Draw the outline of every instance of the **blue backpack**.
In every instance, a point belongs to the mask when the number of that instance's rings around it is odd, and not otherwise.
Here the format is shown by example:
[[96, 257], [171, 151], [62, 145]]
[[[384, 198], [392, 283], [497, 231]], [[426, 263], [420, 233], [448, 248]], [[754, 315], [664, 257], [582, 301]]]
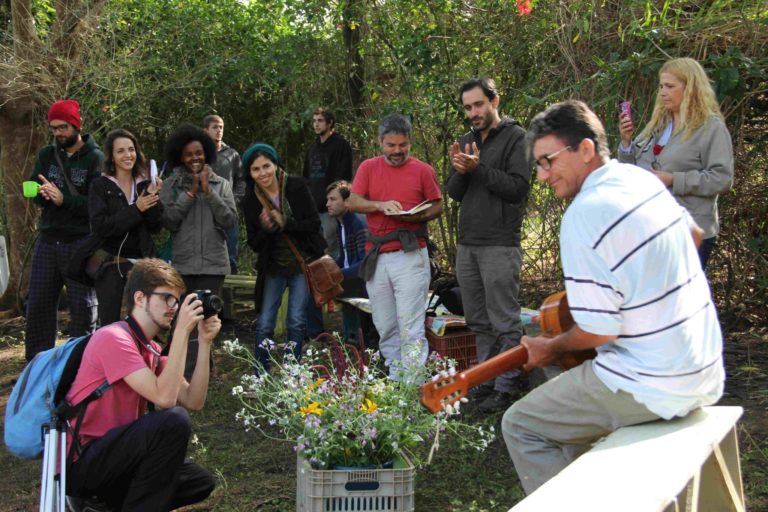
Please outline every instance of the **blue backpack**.
[[25, 459], [33, 459], [41, 456], [44, 448], [44, 426], [56, 421], [65, 421], [80, 413], [81, 420], [88, 404], [103, 395], [111, 386], [106, 381], [93, 391], [82, 401], [74, 406], [67, 403], [65, 397], [77, 374], [84, 351], [92, 335], [86, 336], [71, 338], [61, 345], [37, 354], [25, 367], [13, 389], [7, 404], [5, 419], [5, 444], [9, 451], [16, 456]]

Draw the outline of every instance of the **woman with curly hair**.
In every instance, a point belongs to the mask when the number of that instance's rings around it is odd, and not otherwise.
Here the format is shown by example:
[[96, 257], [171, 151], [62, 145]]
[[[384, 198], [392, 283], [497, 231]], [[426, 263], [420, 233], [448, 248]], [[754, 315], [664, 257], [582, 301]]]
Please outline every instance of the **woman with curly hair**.
[[256, 357], [262, 368], [269, 368], [269, 357], [265, 341], [273, 337], [277, 315], [285, 288], [289, 290], [288, 308], [286, 319], [286, 340], [298, 361], [306, 332], [306, 305], [310, 298], [306, 281], [299, 262], [290, 246], [291, 242], [305, 260], [313, 260], [323, 255], [326, 243], [322, 235], [320, 218], [309, 189], [303, 179], [287, 175], [274, 148], [266, 144], [253, 144], [243, 155], [242, 160], [246, 183], [246, 191], [242, 203], [249, 245], [258, 255], [255, 297], [256, 308], [259, 312], [256, 330]]
[[[160, 193], [160, 199], [163, 205], [163, 224], [171, 233], [172, 248], [171, 263], [181, 274], [188, 292], [201, 289], [208, 289], [220, 296], [225, 275], [230, 274], [230, 268], [225, 233], [237, 223], [237, 212], [232, 189], [229, 181], [216, 175], [209, 165], [215, 161], [217, 152], [215, 144], [205, 131], [192, 125], [181, 125], [167, 140], [165, 150], [167, 163], [172, 169]], [[191, 376], [197, 354], [197, 339], [194, 333], [189, 342], [185, 376]]]
[[159, 230], [161, 226], [162, 210], [158, 195], [162, 182], [153, 183], [148, 179], [146, 160], [135, 136], [127, 130], [117, 129], [108, 133], [104, 148], [105, 160], [103, 166], [103, 175], [95, 179], [91, 185], [88, 196], [88, 207], [92, 234], [101, 240], [102, 263], [94, 278], [100, 325], [105, 325], [120, 320], [122, 293], [129, 272], [137, 259], [156, 255], [151, 233]]
[[623, 112], [620, 116], [621, 143], [617, 158], [623, 162], [633, 163], [654, 173], [671, 191], [680, 204], [688, 210], [696, 223], [705, 231], [699, 249], [699, 258], [704, 269], [714, 247], [719, 229], [717, 205], [718, 195], [727, 191], [732, 185], [734, 169], [732, 142], [710, 82], [702, 66], [692, 58], [676, 58], [666, 62], [659, 71], [659, 88], [651, 120], [635, 139], [631, 141], [634, 128], [631, 117]]

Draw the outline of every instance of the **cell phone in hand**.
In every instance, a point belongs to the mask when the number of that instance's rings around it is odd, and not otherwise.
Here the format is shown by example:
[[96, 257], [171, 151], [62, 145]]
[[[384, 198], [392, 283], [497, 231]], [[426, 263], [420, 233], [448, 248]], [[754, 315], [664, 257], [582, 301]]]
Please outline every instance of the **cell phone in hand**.
[[632, 121], [632, 117], [631, 102], [626, 100], [619, 102], [619, 107], [620, 113], [624, 115], [631, 121]]

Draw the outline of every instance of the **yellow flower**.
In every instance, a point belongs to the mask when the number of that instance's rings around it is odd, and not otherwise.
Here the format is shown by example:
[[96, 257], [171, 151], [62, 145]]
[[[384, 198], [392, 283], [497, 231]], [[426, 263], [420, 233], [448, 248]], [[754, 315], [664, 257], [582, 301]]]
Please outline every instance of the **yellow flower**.
[[304, 417], [310, 414], [318, 415], [318, 416], [322, 414], [322, 409], [320, 407], [318, 402], [314, 402], [305, 407], [300, 407], [300, 414]]
[[318, 378], [314, 383], [310, 384], [309, 389], [311, 391], [316, 389], [320, 387], [326, 380], [325, 378]]
[[373, 402], [369, 399], [365, 399], [365, 403], [361, 404], [361, 409], [369, 414], [373, 413], [377, 408], [378, 407], [376, 403]]

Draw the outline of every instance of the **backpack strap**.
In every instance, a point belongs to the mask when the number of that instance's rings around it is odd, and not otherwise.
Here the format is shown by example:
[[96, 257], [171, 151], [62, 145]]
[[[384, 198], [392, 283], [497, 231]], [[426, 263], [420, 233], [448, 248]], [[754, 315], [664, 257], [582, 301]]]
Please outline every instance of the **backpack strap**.
[[[99, 398], [113, 386], [106, 379], [102, 384], [95, 389], [84, 399], [75, 405], [70, 405], [65, 399], [55, 412], [59, 416], [59, 420], [65, 422], [72, 435], [72, 441], [67, 459], [68, 462], [72, 461], [75, 449], [79, 457], [82, 453], [82, 446], [79, 439], [79, 433], [87, 407], [90, 403]], [[134, 319], [129, 315], [125, 321], [118, 323], [125, 331], [129, 333], [136, 343], [140, 353], [142, 350], [142, 343], [151, 352], [159, 357], [159, 354], [143, 336], [143, 332]], [[76, 426], [72, 430], [69, 420], [77, 414], [77, 421]], [[136, 334], [137, 329], [142, 336]], [[131, 325], [133, 322], [135, 330]]]

